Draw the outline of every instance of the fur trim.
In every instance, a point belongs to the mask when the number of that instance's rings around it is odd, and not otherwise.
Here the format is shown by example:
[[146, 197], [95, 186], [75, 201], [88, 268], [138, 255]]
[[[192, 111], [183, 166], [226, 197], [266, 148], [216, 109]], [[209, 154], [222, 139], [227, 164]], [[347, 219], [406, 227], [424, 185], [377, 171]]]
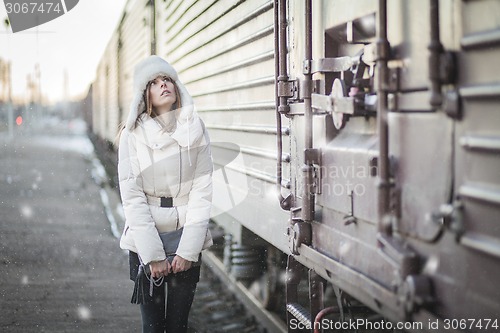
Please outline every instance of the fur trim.
[[160, 57], [155, 55], [151, 55], [137, 64], [134, 71], [133, 98], [130, 108], [130, 111], [126, 123], [126, 128], [132, 131], [135, 127], [138, 116], [145, 110], [143, 95], [149, 81], [153, 80], [160, 75], [166, 75], [173, 79], [177, 87], [178, 87], [182, 102], [182, 107], [179, 111], [178, 116], [178, 121], [183, 122], [191, 118], [193, 114], [193, 100], [187, 90], [178, 78], [178, 75], [175, 69], [166, 61]]

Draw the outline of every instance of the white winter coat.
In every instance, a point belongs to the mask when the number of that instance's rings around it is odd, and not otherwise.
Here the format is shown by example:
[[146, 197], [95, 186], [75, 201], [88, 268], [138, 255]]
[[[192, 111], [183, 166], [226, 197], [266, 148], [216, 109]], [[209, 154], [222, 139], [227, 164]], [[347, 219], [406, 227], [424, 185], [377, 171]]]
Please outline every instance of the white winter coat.
[[[175, 70], [164, 60], [153, 55], [137, 65], [134, 77], [135, 95], [126, 126], [120, 137], [118, 171], [120, 190], [126, 221], [120, 244], [121, 248], [138, 253], [144, 263], [166, 259], [159, 233], [175, 230], [177, 226], [185, 228], [176, 254], [190, 261], [197, 261], [201, 250], [213, 245], [208, 226], [211, 208], [212, 192], [212, 173], [213, 167], [209, 143], [209, 137], [201, 120], [194, 111], [191, 98], [182, 84], [178, 79]], [[173, 134], [165, 133], [156, 120], [143, 113], [144, 107], [142, 96], [147, 83], [160, 74], [165, 74], [174, 79], [181, 93], [183, 107], [175, 111], [177, 115], [177, 128]], [[188, 203], [170, 208], [147, 204], [147, 195], [155, 197], [173, 197], [180, 202]]]

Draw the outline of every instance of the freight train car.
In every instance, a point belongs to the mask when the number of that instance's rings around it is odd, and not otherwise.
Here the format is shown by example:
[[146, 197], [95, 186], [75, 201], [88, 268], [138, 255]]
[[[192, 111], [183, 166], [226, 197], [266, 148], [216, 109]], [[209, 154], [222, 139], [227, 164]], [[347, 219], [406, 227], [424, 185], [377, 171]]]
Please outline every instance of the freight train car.
[[[246, 287], [260, 281], [263, 308], [275, 308], [282, 294], [288, 331], [310, 331], [321, 322], [325, 330], [336, 328], [368, 330], [382, 327], [391, 331], [491, 331], [499, 328], [500, 290], [496, 284], [500, 277], [500, 114], [500, 67], [496, 65], [500, 52], [500, 2], [493, 0], [352, 0], [185, 0], [131, 0], [101, 61], [93, 87], [93, 129], [100, 137], [112, 141], [129, 105], [133, 65], [144, 56], [157, 53], [173, 65], [195, 99], [197, 109], [211, 135], [215, 168], [213, 221], [226, 233], [224, 260], [231, 279], [243, 280]], [[280, 271], [281, 257], [287, 258], [285, 279]], [[304, 280], [309, 295], [303, 293]], [[265, 255], [267, 265], [259, 264]]]

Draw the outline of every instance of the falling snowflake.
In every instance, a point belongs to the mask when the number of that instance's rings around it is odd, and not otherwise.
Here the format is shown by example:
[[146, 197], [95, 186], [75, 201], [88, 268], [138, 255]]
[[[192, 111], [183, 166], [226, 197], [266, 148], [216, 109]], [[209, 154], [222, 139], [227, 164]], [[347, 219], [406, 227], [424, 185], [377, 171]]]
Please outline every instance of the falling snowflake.
[[24, 218], [28, 218], [28, 219], [32, 217], [33, 215], [33, 211], [31, 207], [27, 205], [22, 205], [20, 208], [21, 214]]
[[89, 308], [85, 306], [82, 305], [78, 307], [77, 311], [79, 319], [84, 320], [89, 320], [91, 317], [91, 312]]

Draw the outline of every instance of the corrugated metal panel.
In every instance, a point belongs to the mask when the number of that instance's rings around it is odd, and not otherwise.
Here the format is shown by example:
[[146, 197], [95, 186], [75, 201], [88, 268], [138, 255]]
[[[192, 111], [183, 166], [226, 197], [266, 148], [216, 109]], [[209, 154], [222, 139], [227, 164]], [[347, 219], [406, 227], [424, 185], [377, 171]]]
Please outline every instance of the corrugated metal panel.
[[463, 1], [462, 20], [463, 35], [466, 36], [472, 33], [491, 30], [499, 27], [499, 22], [498, 20], [500, 12], [500, 2], [496, 0], [483, 0], [479, 1], [471, 0]]
[[127, 12], [120, 27], [121, 38], [120, 61], [120, 103], [125, 111], [122, 113], [121, 122], [125, 121], [129, 111], [129, 106], [133, 97], [133, 70], [135, 65], [151, 53], [151, 30], [150, 26], [151, 22], [151, 6], [149, 6], [149, 0], [137, 0], [130, 8]]
[[[469, 290], [463, 300], [459, 300], [458, 304], [470, 304], [469, 308], [453, 313], [453, 318], [477, 318], [498, 313], [498, 304], [499, 294], [495, 284], [500, 272], [497, 261], [500, 257], [500, 231], [498, 220], [500, 213], [500, 156], [499, 152], [500, 132], [500, 114], [498, 110], [500, 99], [499, 78], [500, 74], [499, 67], [495, 65], [500, 53], [500, 46], [495, 37], [500, 29], [498, 14], [500, 10], [500, 1], [462, 1], [462, 37], [460, 43], [462, 49], [459, 54], [459, 80], [458, 84], [461, 100], [462, 118], [456, 122], [455, 139], [455, 191], [462, 204], [461, 226], [463, 230], [459, 241], [464, 251], [456, 253], [458, 258], [464, 258], [460, 265], [466, 267], [469, 272], [487, 270], [487, 274], [461, 275], [454, 276], [455, 286], [449, 286], [449, 293], [459, 285], [475, 287]], [[483, 275], [478, 281], [476, 275]], [[457, 266], [450, 262], [454, 270]]]
[[[245, 124], [261, 126], [274, 126], [274, 117], [269, 115], [274, 111], [269, 107], [274, 101], [274, 81], [272, 23], [272, 1], [252, 1], [224, 0], [215, 3], [211, 1], [201, 2], [183, 2], [182, 6], [183, 10], [177, 10], [168, 17], [167, 21], [173, 21], [175, 26], [166, 22], [167, 31], [163, 32], [166, 36], [164, 41], [159, 41], [162, 54], [174, 65], [193, 96], [200, 111], [207, 124], [232, 125], [242, 122], [241, 117], [246, 117], [245, 113], [252, 112], [251, 119], [245, 119]], [[267, 107], [244, 111], [240, 105], [262, 105], [264, 102]], [[223, 110], [231, 110], [233, 106], [239, 112], [224, 113]]]
[[[270, 220], [285, 221], [287, 213], [280, 210], [277, 200], [270, 200], [269, 195], [275, 195], [276, 167], [276, 137], [274, 106], [274, 81], [273, 2], [268, 0], [257, 0], [183, 1], [174, 0], [170, 1], [156, 1], [156, 53], [166, 58], [178, 71], [182, 80], [195, 99], [196, 105], [211, 134], [216, 167], [226, 166], [223, 159], [236, 153], [222, 143], [229, 140], [237, 145], [239, 157], [224, 169], [230, 180], [229, 184], [221, 184], [231, 191], [249, 192], [250, 202], [233, 214], [234, 218], [262, 236], [269, 233], [252, 222], [260, 218], [258, 208], [269, 207]], [[151, 7], [148, 0], [137, 0], [129, 2], [121, 22], [100, 63], [94, 86], [94, 127], [97, 134], [103, 138], [113, 141], [116, 135], [118, 124], [126, 119], [132, 97], [133, 69], [136, 63], [151, 53]], [[289, 171], [285, 169], [283, 186], [289, 186]], [[284, 136], [288, 135], [289, 128], [284, 123]], [[285, 152], [289, 150], [289, 140], [285, 140]], [[287, 163], [290, 157], [285, 153], [283, 160]]]
[[[276, 180], [276, 125], [274, 106], [274, 71], [273, 2], [268, 0], [252, 0], [188, 1], [172, 0], [163, 4], [159, 2], [157, 30], [158, 54], [166, 58], [177, 70], [181, 79], [194, 98], [199, 113], [204, 120], [209, 131], [213, 145], [214, 162], [217, 169], [227, 164], [227, 157], [238, 153], [241, 158], [236, 158], [224, 169], [229, 180], [226, 184], [214, 181], [216, 190], [218, 185], [239, 193], [248, 191], [248, 201], [232, 213], [233, 218], [263, 237], [269, 234], [253, 221], [260, 219], [258, 206], [270, 213], [269, 218], [287, 215], [279, 209], [278, 200], [271, 200], [264, 193], [273, 193]], [[233, 144], [231, 149], [223, 143], [229, 141]], [[288, 151], [288, 140], [285, 140], [285, 152]], [[232, 151], [233, 147], [238, 147], [236, 152]], [[286, 171], [283, 178], [289, 178]], [[214, 205], [218, 205], [216, 195]]]
[[92, 116], [93, 122], [93, 127], [94, 133], [101, 137], [103, 133], [102, 118], [104, 111], [104, 107], [103, 103], [104, 95], [102, 91], [103, 81], [104, 74], [102, 73], [103, 63], [101, 62], [98, 67], [96, 74], [96, 78], [94, 83], [92, 87], [93, 91], [93, 97], [92, 101], [93, 105], [92, 108], [93, 118]]
[[93, 122], [94, 132], [104, 139], [113, 141], [118, 123], [119, 106], [118, 101], [118, 68], [117, 64], [118, 36], [117, 31], [113, 35], [106, 48], [96, 73], [96, 80], [93, 86]]
[[132, 99], [133, 71], [135, 64], [151, 53], [151, 7], [148, 0], [129, 1], [121, 23], [113, 35], [105, 51], [97, 70], [95, 82], [93, 88], [94, 99], [93, 104], [94, 130], [97, 135], [112, 142], [115, 138], [120, 124], [125, 121], [129, 111], [129, 106]]
[[104, 138], [113, 143], [116, 134], [119, 122], [119, 106], [118, 95], [119, 79], [117, 58], [118, 42], [118, 34], [114, 33], [112, 38], [106, 51], [104, 57], [106, 61], [104, 69], [105, 73], [104, 91], [106, 95], [105, 102], [105, 109], [104, 111], [106, 120]]
[[496, 64], [500, 50], [499, 36], [500, 24], [497, 18], [500, 11], [500, 1], [463, 1], [462, 6], [463, 36], [460, 43], [464, 49], [459, 58], [460, 68], [460, 94], [462, 98], [463, 119], [457, 123], [456, 140], [456, 183], [455, 187], [465, 203], [466, 218], [464, 222], [466, 231], [490, 236], [495, 238], [500, 246], [500, 229], [496, 228], [498, 219], [493, 218], [500, 214], [500, 201], [489, 199], [500, 197], [500, 157], [498, 146], [500, 139], [500, 114], [498, 110], [500, 99], [499, 70]]

